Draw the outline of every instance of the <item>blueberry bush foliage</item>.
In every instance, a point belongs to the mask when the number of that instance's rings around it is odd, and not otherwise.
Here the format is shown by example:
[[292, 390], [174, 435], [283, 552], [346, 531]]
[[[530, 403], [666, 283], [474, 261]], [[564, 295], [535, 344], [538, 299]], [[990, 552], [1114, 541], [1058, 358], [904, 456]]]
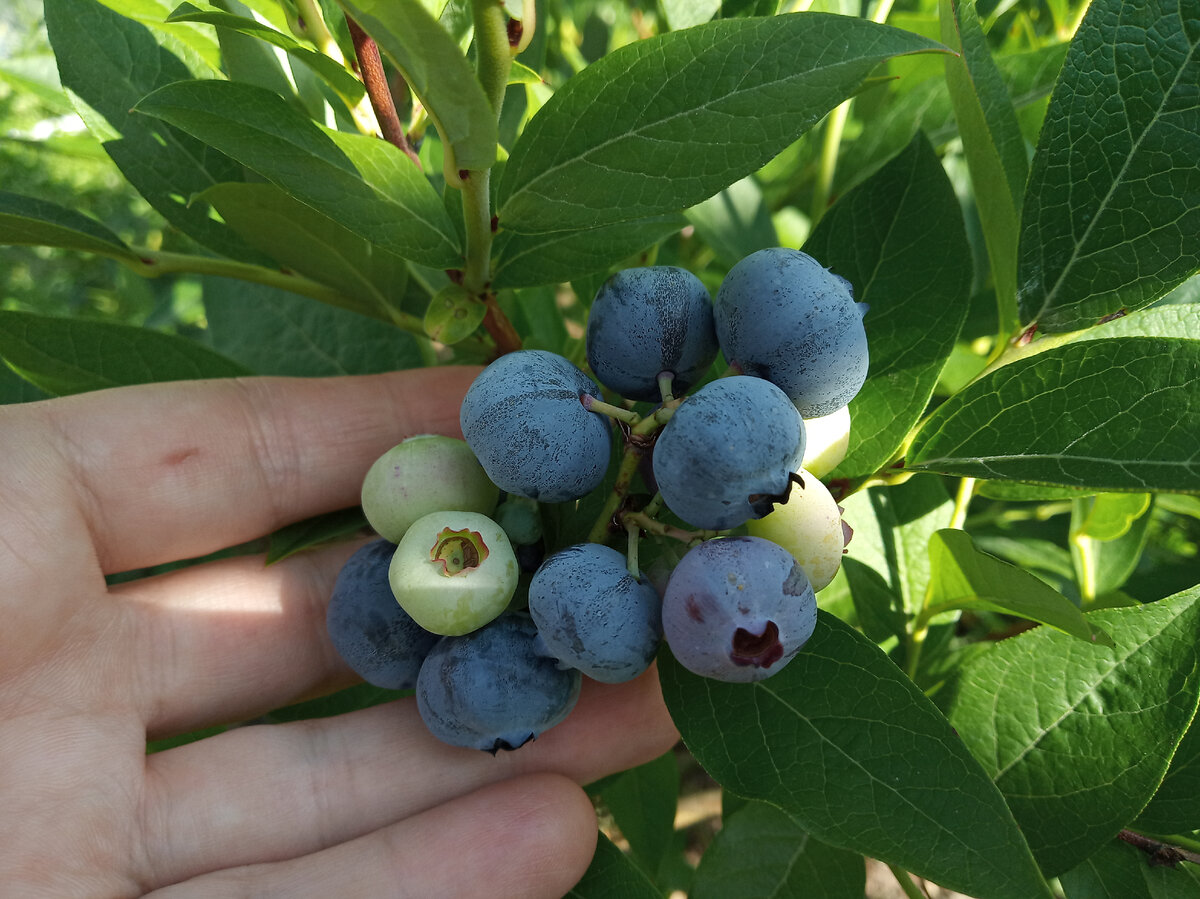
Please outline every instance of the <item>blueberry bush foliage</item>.
[[[671, 264], [695, 273], [712, 292], [737, 260], [765, 246], [797, 246], [852, 283], [855, 299], [868, 304], [869, 377], [851, 404], [850, 447], [826, 481], [855, 531], [836, 580], [820, 592], [817, 631], [784, 672], [761, 682], [734, 685], [692, 676], [662, 650], [658, 676], [686, 750], [591, 786], [610, 832], [572, 897], [863, 896], [865, 856], [885, 862], [912, 896], [914, 875], [982, 899], [1200, 896], [1200, 606], [1200, 317], [1194, 279], [1200, 263], [1200, 8], [1199, 0], [911, 0], [870, 2], [722, 0], [43, 0], [44, 22], [56, 66], [2, 64], [6, 116], [28, 97], [56, 116], [77, 112], [88, 132], [70, 136], [80, 155], [120, 176], [91, 203], [34, 178], [0, 183], [0, 243], [66, 260], [102, 258], [111, 284], [154, 283], [193, 303], [193, 316], [138, 314], [133, 322], [37, 307], [35, 289], [0, 294], [0, 396], [6, 403], [147, 381], [263, 374], [319, 376], [488, 360], [519, 347], [553, 350], [581, 364], [587, 307], [609, 274], [634, 265]], [[723, 790], [723, 826], [699, 856], [673, 828], [683, 758], [702, 768]], [[273, 560], [363, 528], [354, 509], [296, 524], [249, 548]], [[542, 509], [556, 545], [583, 540], [606, 499], [604, 492]], [[396, 695], [359, 687], [272, 715], [272, 720], [335, 713]], [[651, 535], [642, 552], [669, 564], [679, 545]], [[22, 145], [59, 154], [64, 136], [30, 134]]]

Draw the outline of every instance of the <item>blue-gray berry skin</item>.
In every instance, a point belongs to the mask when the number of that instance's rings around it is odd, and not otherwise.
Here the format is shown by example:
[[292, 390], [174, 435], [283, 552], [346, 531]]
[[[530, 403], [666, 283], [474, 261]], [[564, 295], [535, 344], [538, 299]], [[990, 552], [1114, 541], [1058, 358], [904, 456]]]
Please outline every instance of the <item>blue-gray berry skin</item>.
[[719, 343], [727, 360], [744, 372], [776, 383], [797, 405], [805, 419], [827, 415], [844, 406], [856, 395], [866, 379], [869, 360], [867, 339], [862, 320], [867, 307], [853, 300], [850, 283], [825, 269], [817, 260], [797, 250], [776, 248], [760, 250], [742, 259], [727, 273], [714, 301], [714, 316]]
[[573, 708], [579, 694], [582, 678], [578, 671], [561, 668], [555, 660], [540, 653], [537, 630], [529, 616], [519, 613], [505, 613], [484, 627], [467, 635], [443, 638], [432, 649], [421, 668], [416, 687], [416, 698], [420, 715], [433, 736], [450, 745], [492, 752], [515, 749], [562, 721]]
[[605, 416], [585, 410], [580, 397], [586, 393], [599, 400], [600, 390], [590, 378], [561, 355], [539, 350], [524, 350], [506, 354], [487, 367], [472, 383], [461, 406], [460, 423], [464, 437], [493, 483], [509, 493], [544, 502], [559, 502], [577, 499], [592, 491], [604, 478], [611, 455], [610, 427]]
[[439, 637], [421, 628], [397, 603], [388, 581], [388, 572], [395, 545], [383, 539], [362, 546], [344, 565], [336, 580], [326, 617], [327, 629], [335, 649], [352, 670], [369, 683], [387, 689], [410, 689], [414, 687], [421, 664]]
[[803, 422], [794, 404], [772, 382], [742, 374], [712, 381], [683, 402], [663, 429], [653, 449], [653, 475], [667, 507], [686, 522], [697, 528], [725, 530], [770, 513], [777, 502], [785, 501], [803, 457], [805, 439]]
[[686, 668], [701, 676], [737, 683], [760, 681], [780, 671], [814, 632], [817, 608], [814, 592], [801, 566], [788, 552], [770, 541], [754, 537], [735, 537], [708, 541], [689, 551], [675, 567], [664, 593], [662, 615], [666, 642], [675, 658]]
[[645, 578], [637, 579], [628, 573], [625, 556], [610, 547], [590, 542], [566, 547], [547, 558], [535, 573], [529, 588], [529, 612], [549, 654], [595, 680], [608, 683], [621, 683], [632, 679], [650, 667], [661, 638], [660, 600], [657, 591]]
[[601, 383], [628, 399], [657, 400], [661, 395], [657, 376], [665, 371], [673, 374], [672, 393], [681, 395], [706, 374], [718, 351], [711, 299], [701, 280], [686, 270], [671, 265], [625, 269], [612, 276], [600, 289], [589, 312], [586, 336], [587, 359], [592, 372]]

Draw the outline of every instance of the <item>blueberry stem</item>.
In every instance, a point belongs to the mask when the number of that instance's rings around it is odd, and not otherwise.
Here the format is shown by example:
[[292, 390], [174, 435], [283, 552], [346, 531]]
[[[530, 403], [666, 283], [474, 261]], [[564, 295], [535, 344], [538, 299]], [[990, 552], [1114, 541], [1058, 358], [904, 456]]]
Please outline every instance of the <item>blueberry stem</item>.
[[622, 514], [622, 521], [627, 528], [631, 522], [649, 533], [659, 536], [672, 538], [688, 544], [698, 543], [718, 536], [720, 532], [712, 530], [689, 531], [666, 524], [650, 517], [643, 512], [635, 512], [629, 511]]
[[663, 403], [665, 404], [671, 402], [674, 398], [672, 391], [672, 386], [674, 378], [674, 374], [669, 371], [663, 371], [657, 377], [657, 381]]
[[642, 419], [636, 412], [602, 401], [587, 393], [581, 393], [580, 398], [583, 407], [589, 411], [605, 415], [633, 426], [638, 424]]
[[636, 580], [640, 578], [639, 559], [640, 528], [636, 523], [626, 519], [625, 524], [628, 539], [627, 546], [627, 569], [631, 577]]

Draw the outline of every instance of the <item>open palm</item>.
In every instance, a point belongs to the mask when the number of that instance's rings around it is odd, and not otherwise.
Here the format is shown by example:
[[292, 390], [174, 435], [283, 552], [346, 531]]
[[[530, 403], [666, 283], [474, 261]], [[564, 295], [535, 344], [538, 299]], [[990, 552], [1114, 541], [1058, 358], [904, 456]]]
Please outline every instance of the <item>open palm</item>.
[[366, 468], [383, 451], [413, 433], [458, 433], [458, 403], [475, 372], [469, 369], [426, 369], [408, 373], [324, 380], [257, 379], [148, 385], [0, 409], [0, 868], [13, 895], [30, 896], [559, 896], [571, 887], [589, 862], [595, 837], [595, 817], [580, 784], [664, 752], [677, 739], [651, 674], [619, 687], [589, 683], [569, 720], [518, 752], [492, 755], [440, 745], [424, 728], [410, 699], [334, 718], [233, 728], [217, 736], [147, 756], [146, 740], [255, 717], [273, 708], [354, 682], [324, 634], [324, 611], [335, 574], [358, 543], [305, 553], [268, 567], [259, 556], [237, 556], [108, 587], [105, 575], [208, 554], [312, 515], [354, 504]]

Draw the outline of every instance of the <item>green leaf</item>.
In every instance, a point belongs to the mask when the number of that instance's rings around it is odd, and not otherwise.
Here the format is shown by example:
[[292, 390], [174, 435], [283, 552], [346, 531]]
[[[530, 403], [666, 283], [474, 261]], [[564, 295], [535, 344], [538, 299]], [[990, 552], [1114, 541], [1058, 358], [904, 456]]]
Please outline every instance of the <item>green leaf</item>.
[[685, 212], [687, 221], [694, 226], [696, 232], [726, 266], [731, 267], [745, 257], [758, 250], [779, 245], [779, 240], [761, 190], [753, 177], [745, 177]]
[[178, 82], [158, 89], [137, 104], [137, 111], [166, 121], [239, 161], [299, 200], [388, 251], [432, 267], [455, 267], [462, 264], [458, 235], [435, 190], [401, 151], [378, 139], [326, 131], [271, 91], [251, 85], [217, 81]]
[[295, 199], [276, 186], [265, 183], [227, 183], [217, 185], [199, 195], [199, 199], [210, 202], [227, 224], [250, 244], [286, 267], [325, 284], [338, 288], [344, 296], [344, 308], [391, 322], [390, 310], [399, 306], [407, 280], [407, 268], [404, 260], [347, 229], [337, 222]]
[[861, 855], [825, 845], [811, 836], [782, 810], [763, 802], [751, 802], [726, 819], [721, 829], [701, 858], [688, 899], [733, 899], [737, 897], [792, 897], [819, 896], [823, 899], [863, 899], [866, 885], [865, 861]]
[[1190, 23], [1195, 11], [1174, 0], [1148, 0], [1134, 4], [1113, 0], [1094, 0], [1076, 34], [1050, 102], [1032, 164], [1023, 212], [1018, 267], [1019, 302], [1022, 322], [1035, 322], [1042, 332], [1070, 331], [1092, 325], [1108, 314], [1145, 307], [1193, 274], [1200, 265], [1200, 247], [1193, 239], [1200, 227], [1200, 108], [1195, 101], [1194, 86], [1200, 79], [1200, 57], [1195, 53], [1200, 36]]
[[48, 246], [101, 254], [119, 259], [136, 259], [136, 255], [113, 233], [102, 224], [80, 213], [53, 203], [0, 190], [0, 244]]
[[889, 462], [923, 413], [966, 317], [973, 267], [959, 203], [942, 166], [923, 136], [918, 135], [907, 148], [876, 174], [844, 196], [824, 215], [803, 249], [852, 283], [856, 300], [870, 305], [864, 321], [871, 358], [867, 381], [851, 403], [851, 444], [846, 457], [828, 477], [852, 481], [868, 477]]
[[598, 837], [596, 849], [591, 864], [581, 880], [565, 895], [565, 899], [661, 899], [661, 893], [649, 878], [602, 833]]
[[1087, 329], [1078, 336], [1079, 341], [1118, 337], [1142, 336], [1186, 338], [1200, 340], [1200, 306], [1192, 304], [1158, 306], [1134, 312], [1097, 327]]
[[939, 478], [922, 477], [912, 479], [900, 485], [870, 488], [868, 495], [878, 527], [878, 538], [867, 534], [862, 542], [869, 545], [855, 547], [855, 537], [850, 541], [850, 555], [858, 557], [870, 565], [869, 554], [882, 552], [884, 565], [873, 565], [886, 579], [894, 593], [902, 598], [904, 610], [910, 615], [916, 615], [923, 607], [926, 588], [932, 575], [928, 546], [934, 533], [949, 526], [953, 515], [953, 504], [944, 484]]
[[204, 301], [212, 344], [218, 350], [260, 375], [317, 376], [368, 374], [416, 367], [425, 363], [416, 337], [379, 321], [274, 288], [222, 278], [204, 278]]
[[714, 779], [733, 792], [780, 806], [807, 832], [826, 843], [894, 863], [951, 889], [994, 899], [1046, 897], [1050, 895], [1001, 796], [934, 706], [872, 642], [822, 610], [814, 635], [787, 667], [767, 679], [751, 684], [731, 684], [691, 675], [665, 652], [660, 655], [659, 668], [666, 704], [689, 749]]
[[447, 162], [454, 169], [482, 170], [490, 168], [495, 161], [497, 141], [496, 117], [475, 73], [456, 43], [437, 21], [416, 0], [337, 0], [340, 4], [372, 38], [397, 67], [434, 122], [452, 159]]
[[158, 44], [148, 28], [118, 14], [94, 0], [44, 0], [46, 27], [57, 58], [62, 85], [83, 108], [90, 129], [105, 141], [104, 148], [136, 190], [172, 224], [211, 250], [246, 262], [261, 262], [228, 228], [211, 217], [206, 204], [189, 204], [189, 197], [218, 182], [244, 180], [242, 168], [231, 159], [167, 125], [129, 112], [144, 95], [160, 86], [193, 77], [181, 60]]
[[961, 55], [946, 59], [946, 79], [973, 185], [975, 203], [979, 211], [1000, 310], [1001, 334], [1016, 331], [1016, 265], [1019, 224], [1018, 215], [1028, 169], [1025, 145], [1014, 109], [971, 0], [940, 0], [942, 41]]
[[849, 587], [854, 608], [860, 626], [867, 637], [878, 644], [890, 637], [903, 638], [906, 632], [906, 620], [901, 601], [880, 573], [857, 559], [848, 556], [843, 559], [842, 566]]
[[270, 535], [265, 562], [269, 565], [311, 548], [323, 545], [335, 540], [348, 538], [369, 527], [361, 507], [355, 507], [317, 516], [283, 527]]
[[243, 376], [251, 372], [234, 361], [190, 340], [149, 329], [120, 324], [52, 317], [17, 311], [0, 311], [0, 357], [21, 376], [39, 388], [53, 395], [64, 395], [124, 385], [166, 381]]
[[896, 55], [939, 49], [938, 45], [919, 36], [858, 19], [812, 12], [761, 19], [725, 19], [635, 42], [611, 52], [570, 79], [529, 122], [506, 166], [499, 189], [501, 226], [521, 232], [557, 231], [632, 220], [691, 207], [761, 167], [837, 104], [853, 94], [879, 62]]
[[1008, 639], [964, 667], [950, 719], [968, 747], [1000, 788], [1045, 873], [1052, 877], [1080, 863], [1133, 819], [1150, 799], [1162, 779], [1171, 758], [1200, 701], [1200, 663], [1195, 638], [1200, 626], [1200, 587], [1150, 605], [1089, 613], [1088, 621], [1111, 635], [1116, 648], [1088, 644], [1044, 627]]
[[722, 4], [721, 0], [663, 0], [662, 5], [667, 21], [672, 30], [678, 30], [695, 26], [709, 21], [721, 10]]
[[1200, 829], [1200, 802], [1196, 801], [1200, 794], [1200, 727], [1194, 720], [1178, 746], [1165, 776], [1154, 796], [1135, 821], [1131, 828], [1162, 834], [1172, 834]]
[[635, 858], [646, 872], [654, 876], [673, 840], [677, 801], [680, 785], [679, 765], [672, 750], [654, 760], [626, 771], [613, 778], [602, 789], [600, 795], [622, 835], [627, 840]]
[[49, 398], [50, 395], [31, 384], [6, 365], [0, 363], [0, 405], [15, 404], [36, 401]]
[[440, 290], [431, 298], [424, 317], [424, 332], [431, 338], [447, 345], [452, 345], [472, 335], [486, 317], [487, 305], [469, 293], [467, 289], [457, 284], [450, 284]]
[[198, 77], [207, 77], [220, 74], [222, 61], [220, 47], [211, 33], [187, 23], [170, 23], [166, 21], [172, 7], [172, 0], [100, 0], [106, 7], [153, 30], [162, 45], [185, 61]]
[[1072, 536], [1083, 536], [1099, 541], [1112, 541], [1128, 532], [1134, 522], [1148, 510], [1151, 502], [1151, 494], [1139, 493], [1121, 494], [1101, 494], [1084, 501], [1085, 505], [1083, 517], [1072, 526]]
[[283, 33], [250, 17], [236, 15], [207, 4], [199, 5], [189, 2], [183, 2], [168, 17], [166, 22], [200, 22], [232, 30], [280, 48], [315, 71], [339, 94], [351, 104], [360, 100], [365, 92], [362, 82], [344, 67], [331, 58], [304, 45], [291, 36]]
[[640, 252], [680, 230], [687, 223], [676, 214], [579, 231], [567, 231], [528, 235], [501, 231], [494, 245], [497, 256], [492, 287], [498, 289], [554, 284], [572, 280], [584, 275], [608, 270], [612, 265]]
[[1200, 899], [1200, 870], [1187, 864], [1176, 868], [1153, 864], [1149, 856], [1138, 849], [1121, 841], [1114, 840], [1107, 843], [1077, 867], [1063, 874], [1060, 880], [1066, 899]]
[[929, 546], [933, 574], [928, 601], [930, 608], [981, 608], [1021, 617], [1044, 624], [1086, 642], [1112, 646], [1112, 639], [1100, 629], [1091, 625], [1078, 608], [1065, 597], [1028, 572], [977, 549], [969, 535], [963, 531], [949, 528], [934, 533]]
[[1138, 337], [1088, 341], [1056, 348], [1002, 367], [971, 385], [936, 409], [913, 440], [906, 463], [911, 468], [968, 476], [1098, 488], [1113, 491], [1149, 491], [1200, 492], [1200, 451], [1191, 435], [1200, 434], [1200, 342], [1186, 340]]

